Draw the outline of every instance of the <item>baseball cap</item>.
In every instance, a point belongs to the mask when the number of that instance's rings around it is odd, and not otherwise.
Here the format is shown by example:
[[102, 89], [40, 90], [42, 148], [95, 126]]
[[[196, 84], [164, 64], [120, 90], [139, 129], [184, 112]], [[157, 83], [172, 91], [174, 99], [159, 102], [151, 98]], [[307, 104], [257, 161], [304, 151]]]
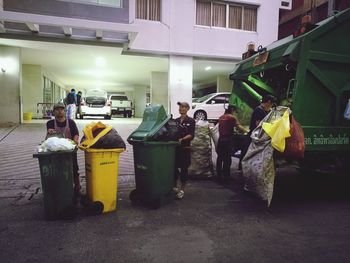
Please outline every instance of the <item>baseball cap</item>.
[[268, 94], [268, 95], [263, 96], [262, 101], [264, 103], [270, 101], [273, 103], [277, 102], [276, 101], [276, 98], [273, 96]]
[[65, 105], [62, 103], [56, 103], [55, 105], [54, 103], [53, 110], [55, 110], [61, 108], [65, 109]]
[[189, 104], [186, 102], [177, 102], [177, 105], [185, 107], [190, 108]]

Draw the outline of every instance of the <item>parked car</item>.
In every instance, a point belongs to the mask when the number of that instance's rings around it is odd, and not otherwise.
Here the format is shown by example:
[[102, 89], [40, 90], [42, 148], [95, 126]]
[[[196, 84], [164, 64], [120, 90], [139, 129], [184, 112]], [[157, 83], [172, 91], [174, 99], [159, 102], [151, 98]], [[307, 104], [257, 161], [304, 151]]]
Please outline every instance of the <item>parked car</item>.
[[111, 94], [109, 98], [110, 102], [111, 100], [112, 111], [112, 115], [119, 114], [123, 114], [124, 118], [129, 117], [129, 119], [132, 115], [132, 101], [128, 100], [127, 96], [119, 94]]
[[225, 109], [229, 102], [230, 93], [228, 92], [222, 92], [218, 93], [212, 93], [197, 99], [192, 102], [192, 108], [187, 114], [197, 120], [218, 120], [220, 116], [224, 113]]
[[111, 102], [108, 100], [106, 91], [99, 89], [91, 89], [86, 92], [86, 96], [82, 99], [81, 104], [79, 108], [79, 115], [80, 119], [83, 119], [85, 115], [86, 116], [102, 116], [106, 119], [111, 119]]

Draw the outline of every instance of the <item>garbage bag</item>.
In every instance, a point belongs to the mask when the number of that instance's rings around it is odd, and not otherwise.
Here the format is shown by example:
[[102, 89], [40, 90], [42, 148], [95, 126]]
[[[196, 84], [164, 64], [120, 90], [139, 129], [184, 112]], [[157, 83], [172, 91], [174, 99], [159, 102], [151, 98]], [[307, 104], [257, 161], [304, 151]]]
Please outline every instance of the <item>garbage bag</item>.
[[280, 152], [284, 152], [285, 148], [285, 139], [291, 136], [289, 132], [290, 128], [289, 121], [289, 110], [287, 107], [281, 118], [277, 118], [273, 121], [269, 123], [270, 122], [263, 122], [262, 125], [262, 129], [270, 136], [271, 140], [272, 147], [276, 149], [276, 150]]
[[63, 138], [53, 137], [51, 137], [47, 139], [37, 148], [37, 152], [51, 152], [62, 151], [73, 150], [77, 147], [76, 146], [75, 142], [69, 139]]
[[286, 145], [285, 150], [282, 156], [286, 157], [286, 158], [299, 160], [304, 158], [305, 145], [304, 138], [304, 134], [303, 130], [301, 126], [296, 120], [293, 115], [291, 115], [290, 122], [290, 133], [292, 135], [288, 138], [286, 138]]
[[195, 128], [195, 136], [191, 143], [191, 164], [188, 170], [191, 176], [208, 178], [213, 176], [212, 150], [211, 137], [210, 133], [209, 122], [205, 121], [197, 121]]
[[112, 126], [104, 124], [100, 122], [97, 123], [93, 122], [84, 127], [83, 131], [84, 135], [80, 143], [79, 148], [84, 149], [90, 148], [99, 149], [105, 149], [126, 148], [125, 142], [123, 140], [116, 130]]
[[218, 123], [210, 130], [210, 134], [214, 144], [215, 148], [216, 151], [218, 143], [219, 137], [219, 125]]
[[267, 206], [269, 206], [271, 202], [273, 194], [274, 181], [275, 177], [275, 171], [273, 155], [273, 148], [271, 144], [271, 138], [265, 133], [258, 130], [262, 127], [259, 127], [259, 129], [252, 133], [252, 141], [250, 144], [246, 154], [242, 161], [242, 165], [243, 175], [245, 179], [245, 183], [244, 190], [255, 193], [258, 197], [267, 202]]
[[152, 139], [156, 141], [178, 141], [182, 136], [183, 138], [182, 134], [186, 133], [186, 131], [184, 131], [185, 127], [183, 127], [177, 122], [173, 119], [170, 119], [164, 126], [160, 128], [158, 132], [154, 135]]
[[272, 202], [275, 175], [274, 156], [273, 158], [274, 149], [271, 143], [271, 137], [266, 133], [262, 127], [263, 123], [273, 123], [277, 120], [281, 119], [284, 113], [289, 109], [286, 107], [280, 107], [273, 108], [270, 112], [260, 123], [256, 129], [255, 128], [251, 135], [251, 141], [246, 154], [242, 161], [243, 176], [245, 177], [245, 183], [244, 190], [255, 193], [258, 197], [267, 202], [267, 206], [270, 206], [271, 200]]

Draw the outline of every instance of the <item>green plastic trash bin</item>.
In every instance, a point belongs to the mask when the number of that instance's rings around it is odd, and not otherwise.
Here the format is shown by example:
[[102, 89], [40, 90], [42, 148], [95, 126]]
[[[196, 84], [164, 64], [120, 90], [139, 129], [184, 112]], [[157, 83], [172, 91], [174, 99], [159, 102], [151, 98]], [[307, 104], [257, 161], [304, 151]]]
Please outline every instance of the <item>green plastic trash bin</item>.
[[34, 158], [38, 158], [39, 162], [43, 195], [44, 207], [46, 219], [50, 220], [63, 219], [68, 219], [75, 216], [75, 209], [73, 203], [74, 192], [73, 189], [73, 154], [76, 150], [71, 151], [47, 152], [38, 153], [33, 155]]
[[157, 208], [164, 204], [168, 203], [173, 200], [172, 189], [174, 185], [175, 159], [175, 153], [178, 142], [170, 141], [154, 141], [153, 138], [160, 129], [169, 121], [170, 117], [166, 113], [163, 106], [159, 105], [151, 106], [146, 108], [143, 116], [143, 120], [139, 127], [128, 137], [128, 142], [133, 145], [135, 175], [136, 189], [130, 193], [130, 198], [132, 202], [141, 202], [147, 204], [153, 208]]

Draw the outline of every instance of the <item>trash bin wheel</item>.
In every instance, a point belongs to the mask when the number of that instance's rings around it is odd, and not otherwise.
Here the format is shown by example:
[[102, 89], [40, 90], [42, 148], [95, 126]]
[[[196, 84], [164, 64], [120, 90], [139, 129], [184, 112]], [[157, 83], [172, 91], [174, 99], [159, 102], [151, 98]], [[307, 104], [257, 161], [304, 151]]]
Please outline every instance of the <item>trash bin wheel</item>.
[[135, 189], [131, 191], [129, 195], [129, 200], [130, 198], [131, 202], [136, 203], [141, 202], [141, 198], [139, 194], [136, 189]]

